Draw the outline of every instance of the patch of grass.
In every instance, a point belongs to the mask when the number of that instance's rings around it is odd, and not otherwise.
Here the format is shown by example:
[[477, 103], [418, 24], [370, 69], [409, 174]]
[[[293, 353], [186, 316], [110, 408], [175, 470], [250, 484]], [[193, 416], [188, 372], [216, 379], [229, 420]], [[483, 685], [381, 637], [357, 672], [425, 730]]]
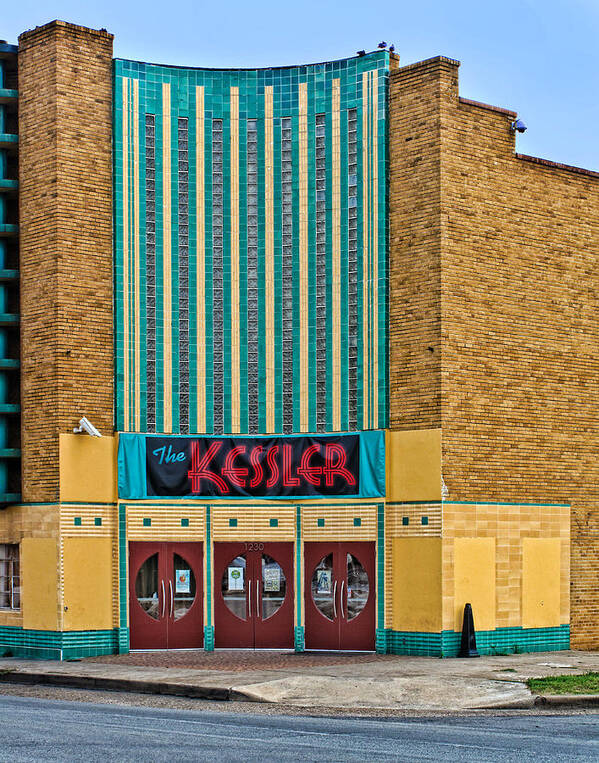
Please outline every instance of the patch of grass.
[[581, 675], [563, 675], [529, 679], [526, 683], [531, 691], [538, 694], [599, 694], [599, 672], [594, 672], [590, 671]]

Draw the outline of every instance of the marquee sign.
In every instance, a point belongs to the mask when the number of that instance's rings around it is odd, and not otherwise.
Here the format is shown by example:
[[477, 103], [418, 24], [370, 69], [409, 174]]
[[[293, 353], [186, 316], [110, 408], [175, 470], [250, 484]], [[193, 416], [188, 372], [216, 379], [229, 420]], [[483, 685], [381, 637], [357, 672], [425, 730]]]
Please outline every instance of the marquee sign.
[[166, 436], [121, 434], [119, 441], [119, 497], [124, 498], [284, 498], [340, 496], [364, 497], [384, 495], [384, 433], [376, 431], [357, 434], [247, 437]]

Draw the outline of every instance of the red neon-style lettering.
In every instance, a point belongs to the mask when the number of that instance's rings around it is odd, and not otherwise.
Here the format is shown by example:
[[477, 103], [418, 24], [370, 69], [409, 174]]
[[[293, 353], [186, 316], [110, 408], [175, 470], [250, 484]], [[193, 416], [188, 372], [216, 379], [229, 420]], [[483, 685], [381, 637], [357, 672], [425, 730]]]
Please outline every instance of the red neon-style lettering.
[[263, 479], [263, 469], [260, 460], [260, 456], [263, 451], [263, 446], [255, 446], [252, 450], [250, 456], [250, 461], [254, 471], [254, 475], [249, 483], [251, 488], [257, 487]]
[[[325, 453], [325, 465], [324, 470], [326, 477], [325, 481], [328, 488], [334, 486], [334, 475], [336, 474], [342, 477], [349, 485], [353, 486], [357, 485], [355, 479], [351, 472], [345, 468], [346, 460], [346, 453], [344, 448], [338, 443], [326, 444]], [[332, 463], [335, 455], [337, 458], [336, 463]]]
[[323, 470], [322, 466], [311, 466], [309, 462], [313, 455], [320, 452], [320, 444], [312, 444], [306, 449], [302, 455], [300, 466], [298, 467], [297, 472], [306, 479], [306, 481], [315, 486], [320, 487]]
[[276, 445], [269, 448], [267, 452], [267, 462], [271, 473], [267, 481], [266, 486], [269, 488], [274, 486], [279, 481], [279, 469], [278, 464], [275, 459], [279, 451], [279, 446]]
[[287, 444], [282, 446], [283, 454], [283, 485], [286, 487], [291, 487], [299, 485], [300, 481], [298, 477], [292, 477], [291, 474], [292, 452], [292, 446]]
[[229, 493], [229, 488], [219, 475], [207, 469], [207, 466], [222, 446], [222, 441], [214, 441], [206, 451], [201, 459], [199, 457], [199, 441], [192, 441], [191, 445], [192, 461], [192, 468], [188, 472], [188, 477], [191, 481], [192, 489], [192, 493], [198, 494], [201, 493], [201, 480], [203, 479], [214, 483], [218, 488], [221, 493]]
[[248, 475], [249, 471], [247, 467], [234, 467], [234, 461], [237, 456], [246, 453], [246, 445], [233, 447], [226, 456], [224, 465], [221, 472], [224, 476], [228, 477], [231, 483], [239, 487], [246, 488], [246, 478]]

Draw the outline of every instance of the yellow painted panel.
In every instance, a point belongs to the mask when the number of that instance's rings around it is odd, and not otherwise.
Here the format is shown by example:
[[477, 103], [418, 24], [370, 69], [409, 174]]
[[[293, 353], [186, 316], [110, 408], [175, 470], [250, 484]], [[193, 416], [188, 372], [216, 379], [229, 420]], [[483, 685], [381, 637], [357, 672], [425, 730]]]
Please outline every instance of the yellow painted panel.
[[64, 576], [64, 630], [84, 630], [109, 629], [113, 627], [112, 608], [112, 556], [113, 552], [111, 539], [106, 537], [70, 537], [64, 539], [63, 554]]
[[441, 542], [440, 538], [405, 537], [392, 539], [393, 568], [391, 580], [392, 590], [392, 625], [394, 630], [405, 631], [440, 632], [442, 624], [442, 609]]
[[458, 631], [462, 629], [463, 611], [466, 603], [471, 603], [473, 612], [475, 628], [479, 630], [494, 630], [496, 626], [495, 565], [495, 538], [456, 538], [454, 542], [454, 601], [455, 619], [454, 628]]
[[58, 572], [58, 545], [56, 540], [51, 538], [23, 538], [20, 549], [21, 557], [21, 603], [23, 615], [23, 625], [24, 629], [45, 630], [58, 630], [58, 593], [59, 589]]
[[60, 499], [64, 502], [72, 501], [109, 503], [117, 500], [117, 438], [109, 436], [99, 438], [81, 434], [60, 434]]
[[428, 430], [386, 431], [387, 501], [441, 501], [441, 429]]
[[561, 542], [559, 538], [533, 538], [527, 537], [523, 539], [522, 576], [522, 627], [527, 628], [553, 627], [561, 624], [560, 615], [560, 570]]

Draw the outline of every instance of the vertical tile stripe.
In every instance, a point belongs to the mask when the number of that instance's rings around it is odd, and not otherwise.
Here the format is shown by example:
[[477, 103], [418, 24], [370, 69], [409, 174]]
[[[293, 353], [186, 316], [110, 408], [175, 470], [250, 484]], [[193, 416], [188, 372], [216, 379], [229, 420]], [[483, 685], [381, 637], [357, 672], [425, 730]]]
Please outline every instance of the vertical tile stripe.
[[190, 322], [189, 263], [189, 122], [187, 117], [179, 117], [177, 121], [178, 165], [178, 292], [179, 303], [178, 307], [179, 329], [178, 346], [179, 368], [179, 433], [188, 434], [190, 430]]
[[299, 85], [299, 193], [299, 257], [300, 303], [299, 307], [300, 323], [300, 431], [304, 432], [308, 431], [309, 411], [308, 360], [309, 339], [308, 332], [308, 184], [308, 135], [307, 112], [307, 83], [302, 81]]
[[259, 356], [260, 341], [259, 316], [259, 287], [258, 246], [259, 242], [258, 225], [259, 214], [258, 173], [258, 127], [256, 119], [247, 120], [246, 146], [247, 164], [247, 331], [247, 385], [248, 407], [248, 432], [254, 434], [259, 433], [260, 413], [260, 395]]
[[230, 149], [231, 153], [230, 180], [231, 206], [231, 233], [230, 237], [231, 247], [231, 393], [231, 433], [238, 433], [240, 429], [240, 326], [239, 303], [240, 299], [239, 252], [239, 87], [230, 87]]
[[122, 141], [123, 203], [123, 375], [124, 397], [124, 430], [128, 431], [130, 427], [130, 417], [129, 413], [130, 397], [129, 352], [129, 165], [129, 78], [123, 78], [122, 109]]
[[212, 429], [215, 434], [222, 434], [224, 429], [224, 331], [223, 266], [224, 262], [223, 251], [223, 119], [212, 119], [212, 195], [213, 199], [212, 212], [212, 308], [211, 315], [213, 352], [212, 363]]
[[340, 79], [334, 79], [332, 83], [332, 427], [333, 431], [339, 431], [341, 427], [341, 397], [340, 393], [341, 383], [341, 283], [340, 200]]
[[163, 345], [164, 349], [163, 368], [164, 426], [164, 433], [172, 433], [172, 304], [172, 279], [171, 266], [172, 262], [171, 239], [171, 127], [170, 98], [170, 83], [162, 83], [162, 113], [163, 121], [162, 138], [163, 160], [163, 304]]
[[145, 297], [146, 319], [146, 367], [145, 371], [146, 383], [146, 432], [156, 432], [156, 389], [157, 374], [156, 363], [157, 349], [156, 298], [157, 294], [156, 281], [156, 134], [156, 119], [154, 114], [146, 114], [145, 121], [145, 260], [146, 293]]
[[363, 187], [363, 257], [362, 280], [362, 315], [363, 325], [362, 348], [362, 380], [363, 428], [368, 429], [369, 395], [368, 375], [369, 371], [368, 355], [369, 337], [368, 283], [369, 277], [369, 167], [369, 153], [368, 146], [369, 132], [368, 128], [369, 116], [368, 100], [369, 90], [368, 86], [369, 72], [364, 72], [362, 76], [362, 165]]
[[197, 318], [196, 333], [197, 379], [197, 413], [196, 432], [201, 433], [206, 432], [206, 360], [205, 355], [206, 335], [205, 312], [205, 171], [204, 148], [205, 141], [204, 112], [204, 87], [199, 85], [196, 89], [196, 245], [197, 249], [196, 284], [196, 314]]
[[274, 287], [274, 226], [273, 158], [273, 86], [265, 86], [265, 93], [265, 324], [266, 386], [266, 430], [269, 434], [275, 431], [275, 372]]
[[371, 142], [372, 164], [372, 243], [371, 266], [371, 306], [372, 316], [371, 339], [372, 343], [371, 362], [371, 379], [372, 399], [370, 428], [376, 428], [378, 424], [378, 323], [379, 316], [378, 301], [378, 70], [373, 70], [372, 75], [372, 137]]
[[133, 90], [133, 112], [132, 116], [133, 126], [133, 221], [132, 232], [133, 236], [134, 258], [133, 266], [134, 274], [134, 431], [141, 432], [141, 348], [140, 325], [141, 320], [140, 309], [140, 220], [139, 211], [140, 207], [139, 168], [139, 81], [135, 78], [132, 82]]
[[282, 259], [281, 277], [282, 283], [282, 397], [283, 433], [293, 432], [294, 408], [294, 364], [298, 362], [294, 357], [294, 315], [296, 311], [294, 301], [293, 243], [294, 239], [293, 218], [293, 164], [292, 141], [292, 120], [289, 116], [281, 119], [281, 181]]

